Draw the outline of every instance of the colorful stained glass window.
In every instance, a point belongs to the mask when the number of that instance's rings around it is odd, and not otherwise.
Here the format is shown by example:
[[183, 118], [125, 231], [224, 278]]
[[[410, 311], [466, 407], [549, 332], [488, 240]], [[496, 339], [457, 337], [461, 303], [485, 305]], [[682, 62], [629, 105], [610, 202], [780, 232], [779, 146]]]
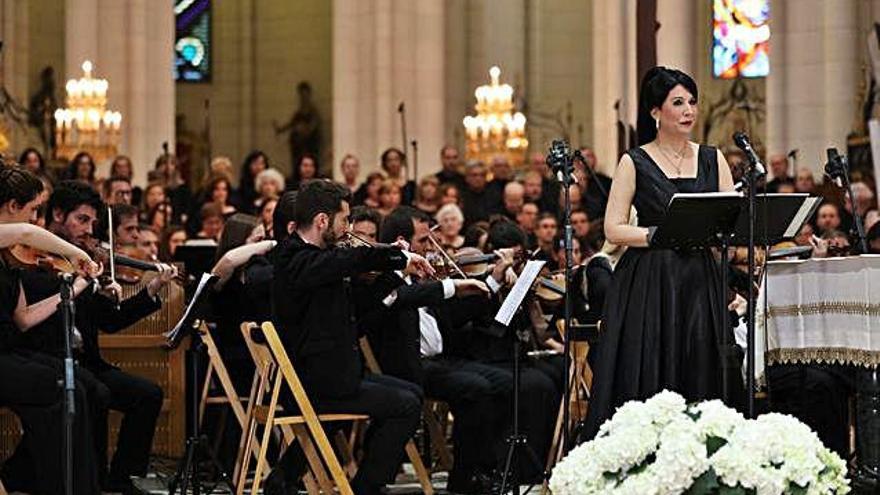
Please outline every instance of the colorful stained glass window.
[[187, 82], [205, 82], [210, 80], [211, 76], [211, 0], [174, 0], [175, 28], [176, 29], [174, 50], [175, 52], [174, 77], [176, 81]]
[[741, 77], [764, 77], [769, 75], [769, 51], [770, 29], [769, 23], [770, 9], [769, 0], [713, 0], [713, 45], [712, 52], [714, 77], [729, 79]]

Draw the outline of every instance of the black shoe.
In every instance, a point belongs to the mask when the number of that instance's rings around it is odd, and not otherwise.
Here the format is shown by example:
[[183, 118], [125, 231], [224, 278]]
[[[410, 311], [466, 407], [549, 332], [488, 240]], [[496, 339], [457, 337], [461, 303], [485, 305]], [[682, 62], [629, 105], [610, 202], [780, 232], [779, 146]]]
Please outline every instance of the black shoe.
[[285, 472], [279, 468], [275, 468], [269, 474], [263, 484], [263, 493], [266, 495], [297, 495], [298, 491], [295, 487], [289, 486], [286, 479]]
[[110, 493], [120, 493], [124, 495], [132, 495], [136, 493], [134, 485], [131, 479], [111, 479], [102, 484], [102, 491]]
[[481, 490], [483, 485], [474, 472], [470, 470], [459, 470], [453, 469], [449, 474], [446, 487], [446, 491], [452, 494], [469, 495], [483, 494], [488, 493]]

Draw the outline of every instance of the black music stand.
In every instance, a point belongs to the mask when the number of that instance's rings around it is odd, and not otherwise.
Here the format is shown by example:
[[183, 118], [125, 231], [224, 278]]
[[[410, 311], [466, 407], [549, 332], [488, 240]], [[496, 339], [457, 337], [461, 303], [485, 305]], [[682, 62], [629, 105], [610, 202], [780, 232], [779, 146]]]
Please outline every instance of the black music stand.
[[[674, 195], [668, 207], [663, 221], [652, 237], [650, 247], [682, 250], [721, 246], [721, 285], [719, 307], [723, 329], [721, 346], [726, 350], [730, 344], [727, 330], [729, 326], [727, 306], [728, 264], [727, 252], [730, 240], [734, 233], [737, 220], [745, 204], [742, 196], [737, 193], [688, 193]], [[722, 363], [722, 398], [725, 403], [730, 403], [729, 370], [726, 363]]]
[[510, 291], [495, 316], [494, 323], [513, 330], [514, 337], [513, 402], [513, 429], [507, 440], [508, 448], [499, 495], [507, 493], [509, 488], [513, 495], [520, 495], [520, 490], [518, 469], [520, 452], [525, 451], [528, 459], [542, 475], [543, 479], [547, 480], [547, 474], [537, 455], [528, 443], [527, 438], [519, 431], [519, 414], [521, 375], [521, 342], [528, 340], [529, 329], [531, 324], [523, 307], [532, 286], [545, 262], [532, 260], [528, 261], [519, 278]]
[[[777, 243], [790, 240], [796, 237], [802, 226], [813, 214], [823, 199], [817, 196], [812, 197], [802, 192], [792, 194], [763, 194], [755, 196], [752, 228], [749, 227], [748, 200], [743, 203], [743, 209], [737, 221], [730, 245], [737, 246], [750, 246], [750, 231], [752, 235], [752, 246], [762, 245], [768, 248]], [[746, 277], [748, 282], [747, 337], [746, 362], [746, 388], [749, 417], [755, 418], [755, 324], [756, 310], [754, 285], [750, 275]], [[726, 255], [722, 257], [723, 261], [727, 259]], [[721, 252], [727, 253], [726, 249]]]
[[214, 492], [215, 486], [206, 490], [203, 486], [199, 474], [199, 462], [202, 457], [210, 459], [221, 479], [229, 484], [230, 480], [208, 443], [207, 439], [201, 434], [198, 415], [199, 405], [199, 385], [200, 357], [205, 348], [200, 336], [199, 327], [202, 323], [202, 318], [209, 313], [208, 293], [219, 278], [211, 274], [203, 273], [192, 299], [175, 327], [165, 334], [168, 348], [176, 348], [187, 336], [191, 336], [191, 345], [187, 351], [190, 359], [189, 382], [189, 389], [193, 419], [191, 434], [186, 441], [186, 450], [178, 465], [175, 475], [170, 480], [168, 486], [168, 495], [174, 495], [180, 489], [181, 495], [186, 495], [188, 491], [194, 495], [209, 494]]

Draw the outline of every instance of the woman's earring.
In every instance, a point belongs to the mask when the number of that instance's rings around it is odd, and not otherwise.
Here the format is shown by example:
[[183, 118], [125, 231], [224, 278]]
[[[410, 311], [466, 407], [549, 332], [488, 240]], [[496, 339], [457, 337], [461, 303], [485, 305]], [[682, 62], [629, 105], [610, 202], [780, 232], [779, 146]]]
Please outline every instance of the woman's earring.
[[660, 120], [658, 117], [656, 120], [655, 118], [656, 128], [658, 131], [660, 128]]

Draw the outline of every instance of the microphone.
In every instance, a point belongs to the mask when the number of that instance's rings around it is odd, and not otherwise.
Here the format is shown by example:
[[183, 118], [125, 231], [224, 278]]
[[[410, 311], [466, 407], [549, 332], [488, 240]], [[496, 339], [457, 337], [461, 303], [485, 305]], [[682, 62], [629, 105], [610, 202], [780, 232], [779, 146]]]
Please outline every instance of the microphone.
[[733, 140], [737, 147], [739, 147], [747, 156], [758, 175], [762, 176], [766, 174], [766, 170], [754, 150], [747, 135], [743, 132], [739, 131], [733, 135]]
[[846, 158], [841, 156], [836, 148], [827, 148], [826, 151], [827, 161], [824, 168], [825, 172], [838, 187], [842, 187], [842, 162]]

